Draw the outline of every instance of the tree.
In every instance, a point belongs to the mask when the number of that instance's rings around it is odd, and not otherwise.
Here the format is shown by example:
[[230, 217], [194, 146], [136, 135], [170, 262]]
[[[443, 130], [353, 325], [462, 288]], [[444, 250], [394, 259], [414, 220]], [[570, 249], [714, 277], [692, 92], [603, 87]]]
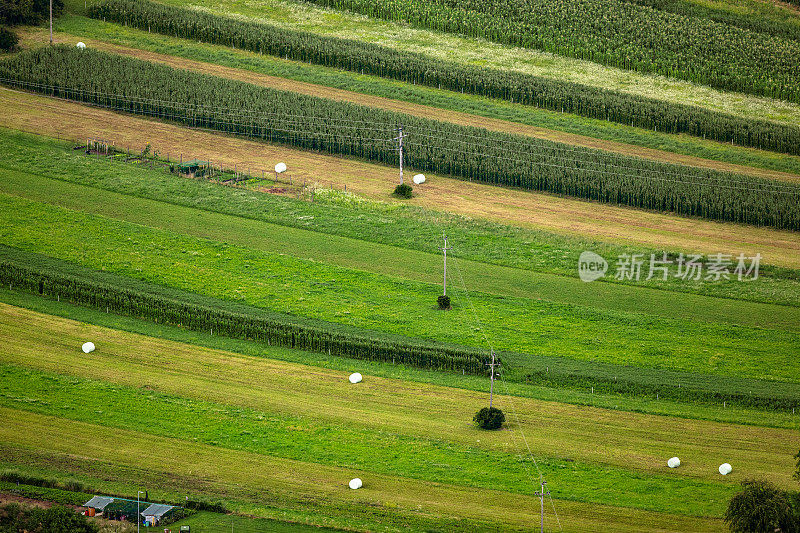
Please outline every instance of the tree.
[[493, 407], [484, 407], [474, 416], [473, 420], [478, 427], [489, 430], [495, 430], [500, 428], [505, 420], [505, 415], [500, 409]]
[[791, 500], [788, 494], [767, 481], [747, 480], [742, 482], [743, 490], [733, 496], [723, 517], [733, 532], [740, 533], [773, 533], [777, 531], [784, 533], [796, 533], [798, 529]]
[[397, 185], [395, 189], [393, 194], [398, 197], [407, 199], [412, 197], [412, 187], [406, 183]]
[[13, 51], [16, 47], [18, 43], [18, 37], [14, 32], [9, 29], [4, 27], [0, 27], [0, 51]]
[[[0, 24], [7, 24], [11, 25], [20, 24], [40, 24], [48, 20], [49, 14], [50, 0], [0, 0]], [[64, 4], [63, 0], [53, 0], [53, 13], [54, 17], [60, 15], [63, 10]]]

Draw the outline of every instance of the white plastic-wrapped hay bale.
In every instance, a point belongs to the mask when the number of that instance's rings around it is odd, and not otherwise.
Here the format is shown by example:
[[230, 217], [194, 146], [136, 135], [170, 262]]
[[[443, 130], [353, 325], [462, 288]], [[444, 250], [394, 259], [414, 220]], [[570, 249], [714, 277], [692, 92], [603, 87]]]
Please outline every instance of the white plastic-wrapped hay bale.
[[669, 468], [675, 468], [679, 467], [681, 463], [679, 458], [677, 457], [673, 457], [669, 459], [667, 463]]
[[76, 46], [78, 49], [82, 50], [86, 48], [86, 47], [85, 43], [81, 42], [78, 42]]
[[349, 483], [349, 488], [354, 490], [357, 489], [361, 488], [363, 485], [362, 480], [359, 478], [353, 478]]
[[355, 384], [361, 382], [363, 378], [361, 374], [357, 372], [356, 373], [352, 373], [349, 377], [349, 379], [350, 383]]
[[82, 351], [87, 354], [92, 352], [96, 349], [94, 343], [90, 342], [85, 342], [82, 346]]
[[732, 470], [732, 466], [728, 463], [724, 463], [719, 466], [719, 473], [722, 475], [728, 475]]
[[426, 177], [422, 174], [417, 174], [413, 176], [412, 180], [415, 184], [419, 185], [425, 182], [426, 181]]

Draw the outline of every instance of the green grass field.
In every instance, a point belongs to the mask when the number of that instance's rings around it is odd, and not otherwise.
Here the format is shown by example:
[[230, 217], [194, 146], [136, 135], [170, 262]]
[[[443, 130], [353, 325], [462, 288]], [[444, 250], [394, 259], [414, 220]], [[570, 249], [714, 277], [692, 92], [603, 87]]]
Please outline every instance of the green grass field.
[[[136, 318], [121, 316], [64, 302], [0, 288], [0, 301], [19, 307], [54, 316], [72, 319], [99, 326], [213, 349], [319, 367], [348, 373], [354, 368], [375, 376], [424, 383], [481, 392], [486, 392], [486, 377], [446, 373], [377, 361], [356, 360], [342, 357], [332, 357], [327, 354], [269, 347], [259, 343], [154, 323]], [[555, 388], [518, 383], [510, 380], [504, 382], [503, 392], [510, 395], [541, 400], [682, 418], [790, 429], [796, 429], [800, 415], [785, 410], [755, 409], [735, 405], [705, 404], [662, 398], [609, 394], [598, 390], [593, 393], [587, 389]], [[638, 369], [639, 375], [646, 375], [646, 369]], [[725, 378], [725, 383], [729, 383], [731, 378]], [[747, 387], [746, 382], [739, 387]]]
[[[456, 306], [452, 312], [442, 313], [434, 305], [440, 289], [435, 285], [354, 270], [228, 243], [197, 238], [2, 195], [0, 205], [5, 214], [0, 243], [171, 287], [274, 310], [364, 328], [481, 347], [485, 346], [484, 331], [497, 349], [696, 372], [793, 381], [797, 379], [797, 332], [761, 329], [718, 323], [663, 318], [621, 311], [611, 311], [531, 299], [496, 296], [475, 291], [468, 302], [463, 292], [453, 291]], [[471, 305], [476, 309], [484, 329], [474, 321]], [[524, 358], [510, 363], [525, 369]], [[703, 339], [703, 347], [698, 350], [694, 339]]]
[[565, 113], [559, 113], [499, 100], [435, 89], [308, 64], [291, 61], [213, 45], [158, 35], [74, 15], [65, 15], [56, 22], [56, 30], [75, 40], [88, 38], [167, 55], [356, 92], [508, 121], [606, 140], [619, 142], [729, 163], [791, 173], [800, 175], [800, 157], [791, 156], [704, 140], [686, 135], [670, 135]]
[[[368, 376], [358, 389], [346, 383], [346, 372], [317, 369], [206, 349], [115, 331], [4, 306], [0, 315], [0, 333], [7, 348], [3, 355], [1, 408], [4, 418], [35, 430], [20, 435], [10, 424], [1, 430], [5, 457], [19, 460], [23, 449], [32, 451], [21, 462], [35, 468], [59, 468], [88, 477], [119, 469], [119, 481], [137, 473], [136, 462], [159, 457], [162, 467], [149, 467], [145, 483], [158, 479], [160, 468], [168, 468], [172, 479], [190, 483], [186, 489], [248, 502], [257, 494], [261, 505], [295, 501], [297, 493], [321, 498], [323, 506], [343, 504], [333, 516], [347, 514], [348, 494], [339, 495], [348, 475], [360, 475], [383, 502], [394, 502], [401, 513], [415, 490], [433, 497], [422, 507], [458, 504], [437, 498], [460, 486], [458, 501], [470, 494], [468, 487], [490, 486], [502, 490], [485, 504], [522, 503], [530, 485], [515, 453], [522, 444], [517, 433], [524, 428], [552, 491], [558, 486], [556, 505], [570, 510], [571, 522], [584, 501], [622, 505], [617, 521], [628, 520], [628, 508], [651, 508], [674, 491], [669, 509], [684, 515], [715, 515], [740, 476], [767, 475], [781, 484], [788, 484], [795, 430], [760, 429], [697, 421], [666, 425], [659, 417], [611, 412], [517, 399], [513, 403], [522, 425], [494, 434], [476, 431], [468, 422], [473, 403], [483, 400], [470, 392]], [[713, 468], [721, 455], [739, 467], [733, 477], [721, 480]], [[685, 467], [675, 473], [663, 466], [666, 449], [682, 455]], [[84, 338], [94, 338], [99, 350], [87, 357], [77, 349]], [[610, 425], [618, 429], [599, 444], [592, 428]], [[64, 461], [71, 450], [99, 462]], [[498, 396], [497, 403], [509, 409], [510, 397]], [[170, 417], [153, 417], [152, 412], [170, 412]], [[270, 486], [269, 497], [255, 486]], [[703, 528], [700, 520], [684, 527]], [[385, 494], [383, 485], [398, 493]], [[291, 464], [291, 477], [282, 470]], [[511, 527], [520, 517], [508, 518]], [[542, 424], [548, 432], [535, 431]]]
[[[685, 291], [711, 296], [796, 306], [800, 300], [800, 272], [762, 264], [758, 283], [742, 283], [737, 281], [695, 282], [672, 278], [664, 282], [657, 278], [631, 283], [636, 289], [596, 283], [589, 288], [576, 280], [578, 257], [583, 250], [592, 249], [611, 259], [624, 253], [648, 256], [658, 250], [616, 246], [596, 241], [500, 225], [413, 207], [365, 201], [335, 193], [319, 193], [315, 203], [220, 186], [83, 156], [67, 150], [60, 142], [0, 129], [0, 147], [10, 154], [0, 165], [7, 172], [1, 186], [5, 192], [40, 201], [182, 233], [253, 247], [265, 251], [279, 251], [301, 257], [311, 257], [341, 266], [427, 282], [439, 281], [441, 234], [448, 234], [467, 282], [473, 287], [479, 278], [489, 292], [509, 296], [538, 297], [556, 301], [652, 313], [674, 316], [666, 294], [641, 289], [645, 287]], [[763, 326], [798, 326], [800, 318], [793, 310], [773, 307], [741, 313], [740, 303], [715, 300], [711, 305], [687, 295], [685, 316]], [[62, 192], [56, 199], [50, 192], [56, 187]], [[530, 271], [560, 275], [542, 277]], [[392, 260], [402, 253], [402, 262]]]

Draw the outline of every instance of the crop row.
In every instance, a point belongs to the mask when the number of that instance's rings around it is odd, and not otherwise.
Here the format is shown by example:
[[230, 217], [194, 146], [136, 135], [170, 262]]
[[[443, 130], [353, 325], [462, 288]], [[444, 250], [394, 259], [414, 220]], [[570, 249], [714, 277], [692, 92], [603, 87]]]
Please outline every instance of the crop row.
[[439, 370], [459, 370], [476, 374], [486, 374], [486, 356], [481, 351], [422, 342], [389, 340], [365, 331], [361, 334], [337, 330], [335, 325], [324, 327], [306, 324], [287, 316], [256, 311], [250, 313], [238, 312], [169, 297], [146, 291], [105, 284], [89, 278], [65, 274], [54, 269], [33, 268], [7, 259], [0, 261], [0, 282], [10, 287], [108, 311], [190, 329], [236, 338], [242, 338], [279, 346], [367, 360], [388, 361]]
[[701, 18], [688, 17], [618, 0], [311, 0], [318, 4], [357, 12], [384, 19], [406, 22], [435, 30], [484, 38], [492, 41], [541, 50], [626, 69], [678, 78], [723, 89], [800, 102], [800, 43], [794, 41]]
[[397, 164], [396, 129], [401, 124], [409, 136], [405, 142], [404, 163], [413, 168], [491, 184], [545, 191], [600, 201], [730, 221], [772, 226], [787, 229], [800, 229], [800, 186], [774, 181], [669, 164], [508, 134], [429, 120], [363, 106], [275, 90], [231, 80], [175, 69], [122, 56], [61, 46], [25, 51], [0, 64], [0, 83], [127, 112], [177, 121], [186, 124], [303, 148], [356, 157], [393, 165]]
[[[794, 17], [790, 14], [790, 10], [776, 6], [774, 14], [770, 14], [765, 8], [772, 7], [765, 5], [759, 8], [755, 2], [749, 7], [753, 10], [727, 9], [731, 6], [706, 5], [689, 0], [625, 0], [641, 5], [687, 17], [703, 18], [731, 25], [761, 33], [766, 33], [800, 42], [800, 25]], [[800, 6], [800, 0], [788, 0], [788, 1]], [[759, 11], [755, 17], [753, 11]], [[768, 13], [762, 13], [763, 9]]]
[[146, 0], [104, 0], [89, 9], [89, 16], [163, 34], [230, 46], [251, 51], [429, 86], [474, 94], [669, 133], [685, 133], [714, 140], [781, 152], [800, 154], [800, 127], [760, 120], [746, 119], [697, 107], [603, 89], [566, 81], [501, 70], [465, 65], [373, 44], [285, 29], [263, 23], [233, 19], [195, 10], [159, 4]]

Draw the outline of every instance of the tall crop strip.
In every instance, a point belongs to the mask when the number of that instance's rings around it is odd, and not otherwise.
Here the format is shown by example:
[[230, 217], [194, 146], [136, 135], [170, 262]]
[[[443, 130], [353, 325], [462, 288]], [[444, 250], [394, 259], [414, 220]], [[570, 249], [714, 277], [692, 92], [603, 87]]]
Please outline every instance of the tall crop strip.
[[63, 97], [122, 111], [178, 121], [190, 126], [206, 128], [324, 152], [352, 156], [391, 165], [399, 162], [395, 142], [396, 128], [401, 125], [409, 136], [405, 145], [406, 164], [413, 168], [487, 183], [548, 192], [675, 213], [796, 230], [800, 228], [800, 186], [763, 179], [668, 164], [520, 136], [440, 122], [362, 106], [265, 88], [92, 50], [56, 46], [21, 53], [0, 64], [0, 82], [54, 96]]
[[629, 70], [661, 74], [723, 89], [800, 102], [800, 42], [750, 30], [698, 17], [689, 17], [619, 0], [310, 0], [320, 5], [349, 10], [389, 20], [403, 21], [435, 30], [486, 38], [492, 41], [548, 51], [556, 54], [584, 59]]
[[88, 13], [92, 17], [170, 36], [198, 40], [255, 52], [413, 83], [494, 98], [669, 133], [686, 133], [700, 137], [773, 151], [800, 154], [800, 127], [761, 120], [747, 119], [703, 108], [594, 87], [568, 81], [502, 70], [466, 65], [373, 44], [281, 28], [263, 23], [230, 18], [185, 8], [164, 5], [145, 0], [103, 0], [89, 8]]

